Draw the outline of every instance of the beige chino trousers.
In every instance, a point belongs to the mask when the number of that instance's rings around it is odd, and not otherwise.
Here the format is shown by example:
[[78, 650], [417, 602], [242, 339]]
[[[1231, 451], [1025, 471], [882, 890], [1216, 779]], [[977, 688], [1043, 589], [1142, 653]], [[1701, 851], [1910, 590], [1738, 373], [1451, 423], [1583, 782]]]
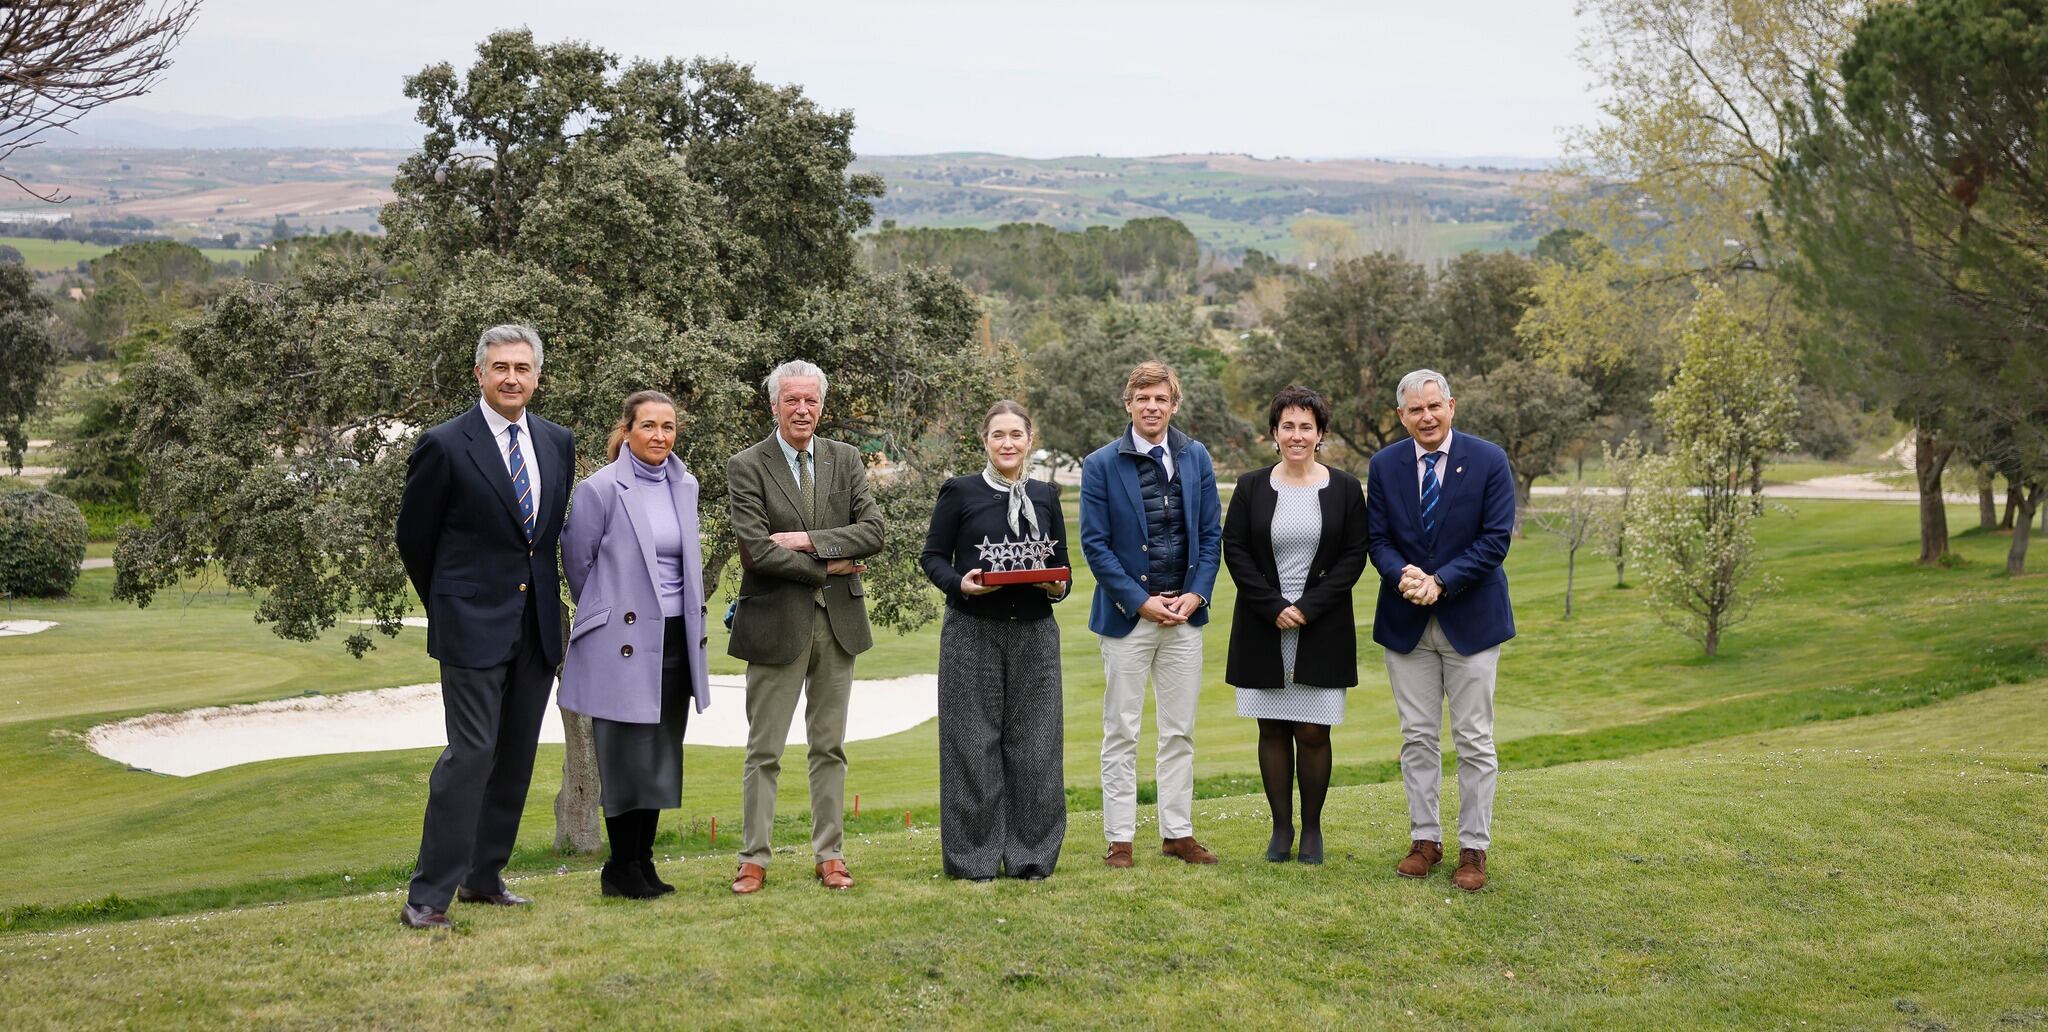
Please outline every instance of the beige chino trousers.
[[813, 606], [810, 642], [794, 661], [786, 664], [749, 663], [746, 671], [748, 738], [743, 777], [743, 817], [741, 861], [767, 866], [771, 857], [778, 777], [791, 723], [800, 695], [805, 701], [812, 831], [811, 844], [816, 862], [842, 858], [846, 761], [844, 742], [854, 658], [840, 646], [832, 632], [826, 608]]
[[1442, 842], [1439, 802], [1442, 774], [1441, 731], [1447, 702], [1457, 756], [1460, 848], [1487, 850], [1490, 845], [1490, 827], [1498, 764], [1493, 737], [1493, 701], [1500, 646], [1469, 656], [1460, 655], [1447, 640], [1433, 615], [1415, 649], [1407, 654], [1386, 650], [1385, 659], [1402, 733], [1400, 761], [1411, 818], [1411, 839]]

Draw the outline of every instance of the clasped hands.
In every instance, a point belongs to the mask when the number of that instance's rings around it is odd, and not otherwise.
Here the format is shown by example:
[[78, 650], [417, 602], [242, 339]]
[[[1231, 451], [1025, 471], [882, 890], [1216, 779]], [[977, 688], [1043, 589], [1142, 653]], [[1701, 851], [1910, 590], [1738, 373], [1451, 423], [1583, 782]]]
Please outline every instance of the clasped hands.
[[1404, 566], [1398, 587], [1404, 598], [1417, 605], [1428, 606], [1439, 600], [1442, 594], [1442, 584], [1434, 577], [1411, 564]]
[[1192, 592], [1178, 592], [1174, 593], [1149, 596], [1141, 606], [1138, 616], [1163, 626], [1173, 626], [1186, 623], [1205, 601], [1199, 594]]
[[[774, 532], [770, 536], [771, 542], [777, 546], [795, 551], [814, 554], [815, 550], [808, 533], [799, 531], [793, 532]], [[828, 576], [857, 574], [866, 572], [866, 565], [859, 560], [839, 558], [825, 560], [825, 571]]]

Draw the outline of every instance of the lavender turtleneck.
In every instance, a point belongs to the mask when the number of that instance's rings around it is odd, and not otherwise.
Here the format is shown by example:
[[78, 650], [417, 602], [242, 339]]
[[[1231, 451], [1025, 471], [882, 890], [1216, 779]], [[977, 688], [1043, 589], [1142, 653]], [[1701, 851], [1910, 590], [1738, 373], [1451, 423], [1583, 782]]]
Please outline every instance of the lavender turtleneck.
[[662, 466], [651, 466], [627, 451], [627, 455], [637, 483], [637, 489], [627, 492], [628, 504], [632, 506], [638, 527], [651, 535], [657, 567], [657, 589], [663, 617], [683, 616], [683, 543], [682, 529], [668, 484], [668, 466], [680, 463], [671, 455]]

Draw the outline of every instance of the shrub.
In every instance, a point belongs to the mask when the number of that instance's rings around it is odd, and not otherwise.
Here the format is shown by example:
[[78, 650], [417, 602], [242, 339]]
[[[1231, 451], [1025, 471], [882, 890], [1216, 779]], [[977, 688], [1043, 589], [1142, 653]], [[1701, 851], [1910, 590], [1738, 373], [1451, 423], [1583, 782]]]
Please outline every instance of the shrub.
[[87, 522], [76, 503], [59, 495], [37, 490], [0, 493], [0, 596], [46, 597], [67, 594], [79, 575], [79, 564], [85, 556], [88, 530]]

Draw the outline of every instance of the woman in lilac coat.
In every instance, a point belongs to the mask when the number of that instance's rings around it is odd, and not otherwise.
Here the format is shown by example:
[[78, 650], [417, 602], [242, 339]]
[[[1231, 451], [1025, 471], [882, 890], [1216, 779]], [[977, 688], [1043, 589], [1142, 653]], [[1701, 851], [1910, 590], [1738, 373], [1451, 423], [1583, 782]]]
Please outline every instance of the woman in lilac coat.
[[674, 890], [660, 879], [651, 858], [659, 810], [681, 806], [682, 742], [692, 701], [699, 712], [709, 705], [698, 511], [699, 482], [672, 453], [676, 437], [676, 410], [671, 398], [653, 390], [629, 395], [608, 444], [613, 461], [577, 485], [562, 539], [563, 567], [576, 608], [559, 690], [561, 707], [591, 717], [610, 854], [600, 876], [603, 895], [647, 898]]

